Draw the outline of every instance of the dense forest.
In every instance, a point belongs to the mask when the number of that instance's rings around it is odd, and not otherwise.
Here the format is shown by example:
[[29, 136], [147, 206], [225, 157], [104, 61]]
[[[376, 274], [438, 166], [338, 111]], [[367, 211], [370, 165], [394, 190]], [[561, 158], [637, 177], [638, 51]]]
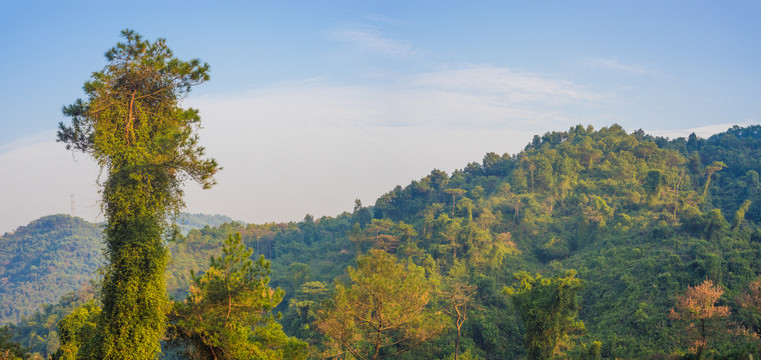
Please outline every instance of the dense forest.
[[99, 240], [100, 228], [79, 218], [75, 218], [64, 215], [51, 215], [34, 221], [0, 237], [2, 248], [0, 254], [0, 323], [17, 322], [24, 317], [29, 316], [43, 304], [54, 304], [61, 296], [79, 289], [91, 279], [102, 262], [101, 246]]
[[[0, 236], [0, 243], [4, 247], [0, 254], [0, 324], [18, 321], [33, 314], [44, 304], [53, 304], [63, 296], [89, 286], [91, 280], [95, 280], [97, 270], [102, 264], [102, 225], [92, 224], [80, 218], [60, 214], [46, 216]], [[191, 214], [183, 213], [176, 219], [181, 232], [186, 234], [192, 230], [233, 222], [231, 218], [221, 215]]]
[[[757, 332], [761, 331], [761, 180], [761, 126], [735, 127], [706, 139], [695, 136], [673, 139], [653, 137], [640, 130], [629, 133], [617, 125], [596, 130], [579, 125], [568, 130], [537, 135], [518, 155], [491, 153], [451, 174], [438, 170], [405, 186], [397, 186], [368, 206], [356, 200], [352, 212], [288, 223], [246, 224], [231, 222], [192, 230], [168, 246], [171, 256], [166, 275], [168, 297], [173, 300], [163, 357], [182, 358], [189, 351], [202, 359], [226, 348], [245, 349], [249, 341], [273, 345], [285, 358], [512, 359], [522, 358], [635, 359], [697, 358], [742, 359], [761, 357]], [[13, 341], [44, 357], [67, 358], [61, 350], [72, 344], [71, 332], [83, 336], [95, 326], [87, 321], [99, 309], [92, 283], [73, 281], [84, 278], [77, 271], [93, 274], [101, 258], [89, 254], [88, 268], [67, 265], [73, 253], [100, 254], [97, 227], [80, 220], [61, 216], [44, 218], [3, 237], [3, 245], [19, 237], [21, 245], [0, 253], [3, 293], [32, 296], [50, 304], [55, 297], [78, 286], [82, 288], [35, 312], [3, 309]], [[205, 318], [218, 311], [218, 284], [230, 280], [221, 269], [254, 275], [255, 283], [240, 282], [240, 305], [257, 314], [256, 319], [236, 319], [246, 331], [227, 336], [225, 328], [210, 321], [189, 326], [188, 317]], [[47, 240], [59, 232], [90, 239], [86, 247], [69, 249], [64, 240], [51, 245]], [[381, 313], [387, 333], [367, 324]], [[220, 335], [213, 347], [202, 338], [215, 330]], [[40, 249], [61, 249], [44, 258], [34, 257]], [[207, 333], [192, 333], [189, 329], [203, 327]], [[50, 278], [47, 273], [72, 272]], [[45, 289], [34, 294], [24, 287]], [[383, 301], [384, 308], [367, 307]]]

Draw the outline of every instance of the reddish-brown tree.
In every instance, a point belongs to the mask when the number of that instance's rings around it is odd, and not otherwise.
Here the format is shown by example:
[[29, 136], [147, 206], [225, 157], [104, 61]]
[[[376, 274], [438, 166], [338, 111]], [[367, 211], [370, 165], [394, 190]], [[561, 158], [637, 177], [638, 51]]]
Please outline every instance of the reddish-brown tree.
[[741, 306], [750, 310], [756, 314], [761, 314], [761, 276], [757, 280], [750, 283], [748, 290], [741, 295], [738, 300]]
[[703, 354], [707, 348], [709, 335], [713, 324], [721, 318], [727, 318], [730, 314], [730, 308], [726, 306], [717, 306], [716, 303], [722, 295], [724, 291], [720, 286], [716, 285], [710, 280], [705, 280], [702, 284], [688, 288], [684, 295], [677, 296], [675, 307], [671, 309], [669, 316], [671, 319], [680, 320], [688, 322], [687, 329], [692, 338], [690, 350], [696, 354], [701, 359]]

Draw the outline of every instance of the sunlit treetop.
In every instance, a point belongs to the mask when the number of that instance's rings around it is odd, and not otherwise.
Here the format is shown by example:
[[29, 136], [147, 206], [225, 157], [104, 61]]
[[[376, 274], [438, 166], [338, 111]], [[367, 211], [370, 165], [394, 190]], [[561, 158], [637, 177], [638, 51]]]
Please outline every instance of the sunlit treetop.
[[98, 163], [111, 176], [129, 167], [135, 172], [148, 171], [155, 174], [157, 170], [168, 175], [169, 189], [174, 195], [174, 202], [179, 201], [181, 181], [189, 177], [206, 189], [215, 184], [213, 176], [219, 169], [215, 160], [204, 158], [204, 148], [199, 146], [196, 131], [200, 126], [200, 117], [196, 109], [180, 107], [180, 102], [194, 86], [209, 80], [209, 65], [197, 59], [186, 61], [176, 59], [163, 38], [150, 43], [132, 30], [124, 30], [121, 35], [125, 40], [106, 52], [107, 65], [101, 70], [93, 73], [89, 81], [84, 84], [85, 100], [79, 99], [71, 105], [63, 107], [63, 114], [71, 118], [71, 125], [59, 124], [58, 141], [66, 143], [67, 149], [81, 151], [92, 155]]

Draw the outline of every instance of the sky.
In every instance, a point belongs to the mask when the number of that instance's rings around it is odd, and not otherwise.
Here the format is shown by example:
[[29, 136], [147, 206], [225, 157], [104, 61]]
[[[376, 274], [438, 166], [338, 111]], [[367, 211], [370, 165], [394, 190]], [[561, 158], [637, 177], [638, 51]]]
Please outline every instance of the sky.
[[54, 139], [58, 122], [68, 122], [60, 108], [84, 96], [81, 85], [106, 64], [103, 54], [120, 40], [121, 29], [133, 29], [148, 39], [164, 38], [179, 59], [199, 58], [211, 65], [211, 80], [193, 89], [182, 105], [199, 109], [202, 118], [201, 143], [223, 167], [211, 191], [190, 183], [185, 185], [186, 212], [220, 214], [251, 223], [299, 221], [308, 213], [318, 218], [352, 210], [355, 198], [371, 206], [380, 195], [438, 169], [450, 172], [482, 159], [487, 152], [516, 154], [537, 134], [567, 130], [578, 123], [599, 128], [618, 124], [630, 132], [641, 128], [652, 135], [679, 137], [695, 132], [704, 138], [733, 126], [761, 124], [761, 1], [251, 1], [140, 0], [125, 2], [96, 1], [0, 1], [0, 223], [0, 235], [47, 214], [70, 213], [92, 221], [103, 221], [98, 202], [99, 169], [85, 154], [68, 152]]

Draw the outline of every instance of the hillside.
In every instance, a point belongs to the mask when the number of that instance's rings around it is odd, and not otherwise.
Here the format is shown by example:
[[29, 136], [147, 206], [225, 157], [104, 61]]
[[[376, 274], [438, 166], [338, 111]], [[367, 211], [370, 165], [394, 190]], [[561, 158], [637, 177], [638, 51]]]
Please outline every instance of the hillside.
[[[30, 316], [44, 304], [54, 304], [62, 296], [80, 289], [96, 277], [96, 272], [102, 263], [101, 227], [79, 218], [60, 214], [43, 217], [0, 237], [0, 324], [20, 321], [23, 317]], [[182, 214], [177, 220], [182, 232], [186, 233], [194, 229], [223, 224], [233, 220], [224, 215]], [[170, 288], [171, 292], [178, 292], [178, 287]]]
[[176, 223], [179, 227], [182, 234], [187, 234], [190, 230], [204, 228], [206, 226], [216, 226], [233, 222], [233, 219], [227, 216], [218, 214], [212, 215], [197, 213], [198, 214], [182, 213], [177, 220]]
[[[293, 296], [304, 279], [331, 282], [334, 277], [344, 278], [343, 268], [352, 264], [355, 255], [372, 247], [384, 248], [400, 257], [421, 261], [431, 254], [441, 275], [447, 272], [455, 259], [467, 261], [471, 283], [478, 285], [479, 314], [465, 325], [466, 342], [474, 353], [488, 359], [514, 358], [522, 355], [522, 328], [501, 288], [514, 282], [513, 274], [519, 271], [538, 272], [550, 276], [573, 268], [586, 283], [581, 295], [581, 317], [587, 328], [578, 340], [579, 344], [601, 341], [603, 357], [642, 358], [686, 350], [680, 325], [667, 317], [677, 295], [708, 278], [727, 289], [721, 303], [732, 307], [734, 321], [758, 330], [759, 321], [735, 301], [761, 271], [760, 251], [761, 191], [758, 180], [761, 127], [735, 128], [708, 138], [668, 139], [652, 137], [639, 130], [629, 134], [616, 125], [599, 130], [577, 126], [565, 132], [553, 132], [535, 137], [520, 154], [491, 154], [451, 174], [436, 169], [424, 178], [384, 194], [370, 207], [355, 206], [354, 213], [316, 219], [309, 216], [300, 223], [256, 225], [189, 233], [187, 251], [192, 255], [194, 243], [213, 244], [231, 231], [239, 231], [255, 250], [273, 260], [273, 281]], [[304, 321], [293, 310], [283, 307], [285, 329], [303, 338], [313, 335], [303, 330]], [[414, 352], [410, 358], [433, 358], [446, 355], [451, 338], [445, 337], [424, 352]], [[726, 343], [723, 352], [734, 351]], [[715, 162], [727, 165], [716, 170]]]
[[62, 295], [79, 289], [91, 279], [102, 262], [101, 245], [99, 240], [100, 228], [82, 219], [65, 215], [50, 215], [34, 221], [0, 237], [0, 324], [19, 321], [22, 317], [31, 315], [41, 304], [57, 302]]
[[[585, 284], [580, 294], [580, 316], [586, 330], [576, 333], [568, 354], [582, 358], [587, 345], [599, 340], [602, 358], [657, 358], [686, 352], [683, 324], [667, 317], [677, 295], [709, 278], [726, 290], [719, 303], [732, 309], [731, 321], [761, 332], [761, 317], [740, 306], [737, 298], [761, 272], [761, 187], [758, 174], [761, 169], [761, 126], [734, 128], [706, 139], [695, 137], [672, 139], [652, 137], [639, 130], [629, 134], [617, 125], [598, 130], [581, 126], [537, 136], [518, 155], [488, 153], [481, 162], [474, 162], [450, 174], [436, 170], [404, 187], [397, 186], [368, 207], [356, 202], [353, 212], [316, 219], [308, 214], [300, 223], [249, 225], [230, 223], [190, 231], [183, 241], [171, 245], [172, 261], [166, 278], [172, 296], [179, 299], [185, 296], [191, 269], [202, 272], [208, 264], [208, 256], [220, 252], [222, 239], [238, 231], [248, 246], [273, 261], [272, 283], [285, 289], [287, 298], [278, 309], [284, 313], [281, 322], [288, 333], [317, 343], [319, 336], [308, 326], [311, 320], [288, 305], [289, 300], [300, 301], [307, 281], [346, 281], [345, 267], [353, 265], [357, 255], [376, 247], [421, 265], [433, 276], [446, 275], [456, 262], [466, 265], [468, 283], [478, 286], [475, 311], [464, 325], [462, 347], [482, 359], [518, 358], [524, 355], [523, 335], [526, 331], [501, 288], [515, 283], [513, 274], [520, 271], [553, 276], [574, 268]], [[436, 340], [401, 357], [407, 359], [439, 359], [451, 356], [454, 336], [451, 331]], [[742, 342], [727, 335], [717, 335], [713, 358], [730, 358], [759, 351], [752, 342]]]

